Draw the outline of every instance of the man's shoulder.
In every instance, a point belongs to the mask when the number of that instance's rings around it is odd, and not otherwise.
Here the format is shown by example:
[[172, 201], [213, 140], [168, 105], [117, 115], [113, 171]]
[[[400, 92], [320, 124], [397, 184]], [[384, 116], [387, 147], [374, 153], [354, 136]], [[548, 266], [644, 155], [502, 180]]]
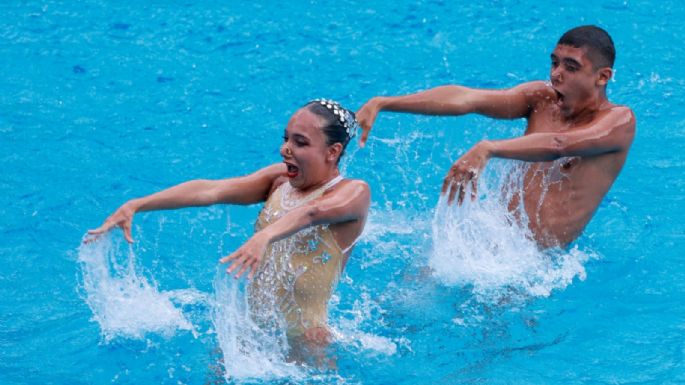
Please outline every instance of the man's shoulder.
[[611, 137], [614, 142], [620, 144], [620, 149], [627, 151], [630, 147], [635, 135], [636, 125], [635, 115], [629, 107], [621, 105], [614, 105], [612, 104], [605, 109], [605, 113], [596, 119], [593, 126], [603, 132], [608, 133], [607, 137]]
[[613, 104], [609, 107], [609, 109], [612, 113], [619, 114], [635, 116], [633, 110], [629, 107], [625, 105], [615, 104], [611, 103]]
[[612, 104], [607, 110], [606, 117], [612, 121], [615, 125], [628, 126], [635, 127], [636, 120], [635, 115], [633, 111], [630, 107], [624, 105], [620, 105]]
[[550, 83], [545, 81], [537, 80], [539, 81], [533, 81], [522, 83], [510, 89], [515, 92], [521, 93], [529, 97], [535, 97], [546, 98], [553, 97], [555, 94], [553, 89]]
[[541, 81], [532, 81], [530, 82], [522, 83], [517, 86], [510, 89], [509, 91], [519, 95], [525, 98], [526, 102], [531, 110], [534, 110], [557, 97], [549, 82]]

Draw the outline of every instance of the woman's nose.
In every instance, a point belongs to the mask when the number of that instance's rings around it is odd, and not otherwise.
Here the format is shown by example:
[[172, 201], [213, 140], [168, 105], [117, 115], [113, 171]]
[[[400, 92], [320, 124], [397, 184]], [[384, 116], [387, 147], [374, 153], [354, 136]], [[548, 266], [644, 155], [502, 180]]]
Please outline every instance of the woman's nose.
[[280, 150], [280, 155], [283, 157], [288, 157], [292, 154], [289, 146], [287, 142], [285, 142], [281, 145]]

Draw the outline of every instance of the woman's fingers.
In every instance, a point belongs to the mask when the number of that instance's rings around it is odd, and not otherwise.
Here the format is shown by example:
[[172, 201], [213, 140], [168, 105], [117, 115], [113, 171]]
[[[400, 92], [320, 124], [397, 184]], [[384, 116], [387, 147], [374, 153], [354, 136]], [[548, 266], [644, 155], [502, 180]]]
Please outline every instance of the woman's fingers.
[[106, 230], [103, 230], [102, 225], [101, 227], [94, 229], [88, 230], [87, 233], [93, 235], [97, 235], [101, 234]]
[[[88, 230], [87, 233], [92, 236], [83, 241], [87, 244], [96, 241], [102, 235], [110, 230], [118, 224], [108, 218], [99, 228]], [[131, 223], [129, 222], [119, 226], [124, 230], [124, 234], [125, 238], [128, 242], [133, 243], [133, 240], [131, 234]], [[128, 226], [128, 232], [126, 229], [124, 226]]]
[[248, 261], [244, 261], [241, 267], [241, 268], [235, 276], [235, 279], [239, 279], [246, 271], [251, 265], [252, 265], [253, 261], [247, 260]]
[[252, 279], [257, 269], [259, 263], [259, 259], [255, 257], [252, 253], [239, 250], [232, 254], [219, 260], [220, 263], [232, 262], [226, 270], [227, 274], [234, 274], [235, 272], [234, 278], [239, 279], [249, 270], [248, 279]]
[[228, 274], [232, 274], [236, 269], [240, 268], [240, 269], [234, 278], [239, 278], [240, 276], [249, 265], [250, 255], [242, 250], [238, 250], [230, 256], [226, 258], [222, 259], [222, 261], [227, 262], [233, 260], [230, 266], [226, 270]]
[[248, 275], [248, 279], [251, 280], [252, 280], [257, 270], [258, 265], [256, 263], [255, 265], [257, 266], [253, 266]]
[[110, 220], [106, 220], [101, 226], [95, 229], [89, 230], [88, 229], [88, 234], [102, 234], [110, 230], [114, 225]]
[[130, 243], [134, 243], [134, 242], [131, 231], [131, 224], [130, 222], [126, 222], [121, 226], [123, 230], [125, 239]]

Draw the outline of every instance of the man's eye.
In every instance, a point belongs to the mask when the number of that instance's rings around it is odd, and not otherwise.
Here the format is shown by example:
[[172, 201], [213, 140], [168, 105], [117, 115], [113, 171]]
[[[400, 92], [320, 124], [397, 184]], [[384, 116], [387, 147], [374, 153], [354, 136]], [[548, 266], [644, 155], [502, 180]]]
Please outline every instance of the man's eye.
[[289, 141], [288, 140], [288, 136], [283, 136], [284, 143], [285, 142]]

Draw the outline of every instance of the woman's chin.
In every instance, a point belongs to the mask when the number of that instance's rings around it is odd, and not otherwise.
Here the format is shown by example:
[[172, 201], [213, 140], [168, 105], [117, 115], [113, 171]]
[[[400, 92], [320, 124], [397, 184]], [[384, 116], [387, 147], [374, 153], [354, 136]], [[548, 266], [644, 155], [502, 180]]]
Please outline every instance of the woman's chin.
[[289, 176], [288, 179], [289, 184], [294, 188], [301, 188], [301, 187], [303, 184], [303, 182], [301, 178], [298, 178], [298, 176], [292, 177]]

